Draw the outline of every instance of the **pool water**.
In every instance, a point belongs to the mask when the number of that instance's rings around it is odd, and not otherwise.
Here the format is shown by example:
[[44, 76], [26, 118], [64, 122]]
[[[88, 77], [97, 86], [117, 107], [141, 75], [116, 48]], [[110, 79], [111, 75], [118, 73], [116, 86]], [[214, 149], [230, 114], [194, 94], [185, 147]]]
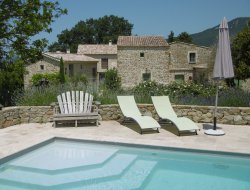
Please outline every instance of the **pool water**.
[[135, 147], [111, 144], [99, 143], [81, 142], [57, 139], [50, 143], [6, 162], [0, 166], [0, 190], [21, 190], [26, 189], [45, 190], [76, 190], [80, 189], [105, 190], [118, 190], [141, 189], [158, 190], [165, 189], [178, 190], [182, 189], [189, 190], [215, 190], [219, 189], [232, 190], [250, 190], [250, 156], [216, 154], [207, 152], [203, 153], [194, 151], [162, 150], [158, 148]]

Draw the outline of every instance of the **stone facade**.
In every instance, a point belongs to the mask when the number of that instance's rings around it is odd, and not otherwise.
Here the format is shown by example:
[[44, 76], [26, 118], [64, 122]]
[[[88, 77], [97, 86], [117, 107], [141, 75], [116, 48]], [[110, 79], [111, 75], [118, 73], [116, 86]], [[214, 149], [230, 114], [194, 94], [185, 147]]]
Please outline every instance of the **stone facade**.
[[[184, 80], [186, 81], [191, 79], [197, 81], [201, 81], [205, 79], [209, 79], [210, 75], [211, 68], [213, 64], [214, 56], [211, 48], [199, 46], [193, 44], [189, 44], [181, 42], [174, 42], [170, 44], [168, 52], [169, 56], [169, 65], [170, 81], [174, 81], [176, 79], [174, 75], [182, 75], [184, 76]], [[193, 56], [189, 54], [193, 54], [194, 58]]]
[[[211, 48], [196, 46], [196, 45], [179, 42], [168, 44], [164, 38], [160, 36], [119, 36], [117, 45], [112, 45], [111, 43], [108, 45], [79, 45], [77, 54], [66, 53], [58, 52], [54, 53], [50, 52], [44, 53], [44, 59], [34, 64], [27, 66], [28, 74], [24, 76], [25, 83], [25, 87], [27, 87], [33, 74], [38, 73], [46, 73], [58, 72], [60, 59], [62, 57], [64, 61], [65, 73], [70, 76], [81, 74], [85, 74], [90, 81], [97, 82], [97, 85], [101, 79], [102, 80], [107, 69], [114, 68], [118, 68], [118, 73], [121, 78], [122, 87], [130, 88], [135, 86], [145, 80], [153, 80], [159, 83], [166, 84], [176, 80], [182, 80], [186, 81], [191, 80], [202, 82], [210, 78], [211, 69], [210, 69], [214, 59], [214, 55]], [[104, 66], [103, 61], [106, 58], [108, 65]], [[45, 65], [43, 69], [41, 69], [41, 65]]]
[[52, 73], [59, 72], [59, 62], [48, 58], [46, 57], [44, 57], [44, 59], [37, 62], [33, 64], [26, 66], [26, 74], [24, 76], [24, 87], [25, 89], [28, 88], [31, 83], [32, 76], [35, 74], [40, 73]]
[[[113, 68], [117, 68], [117, 57], [116, 53], [115, 55], [103, 55], [105, 54], [101, 55], [102, 54], [98, 55], [89, 55], [89, 56], [94, 58], [98, 60], [97, 67], [97, 72], [102, 73], [106, 72], [109, 69]], [[104, 58], [108, 59], [108, 66], [107, 68], [103, 68], [102, 65], [101, 60]]]
[[[157, 82], [165, 84], [169, 83], [168, 68], [168, 56], [166, 53], [166, 47], [118, 47], [118, 67], [117, 67], [119, 75], [121, 78], [122, 86], [125, 88], [129, 88], [137, 85], [143, 81], [143, 74], [150, 73], [151, 77], [151, 80], [157, 81]], [[145, 57], [140, 57], [141, 53], [143, 53]]]
[[[161, 42], [165, 39], [161, 37], [141, 37], [133, 36], [135, 37], [127, 36], [129, 37], [124, 37], [119, 41], [119, 36], [117, 45], [118, 47], [118, 72], [121, 78], [122, 86], [126, 88], [130, 88], [146, 80], [143, 76], [144, 73], [149, 73], [151, 76], [150, 80], [153, 80], [159, 83], [166, 84], [178, 80], [203, 82], [210, 78], [210, 73], [209, 69], [214, 58], [211, 48], [197, 46], [193, 44], [189, 44], [181, 42], [176, 42], [169, 44]], [[159, 43], [151, 44], [154, 39]]]
[[[93, 82], [98, 84], [103, 75], [108, 69], [112, 68], [117, 67], [117, 46], [111, 44], [107, 45], [79, 45], [77, 55], [69, 52], [66, 53], [62, 52], [47, 52], [43, 54], [43, 60], [37, 62], [26, 67], [27, 73], [28, 74], [24, 75], [25, 87], [26, 88], [30, 85], [30, 81], [33, 75], [39, 73], [54, 73], [59, 71], [60, 59], [63, 58], [64, 64], [65, 74], [69, 76], [74, 76], [84, 74], [88, 78], [89, 82]], [[108, 59], [108, 64], [107, 68], [103, 68], [102, 63], [103, 58]]]
[[[3, 108], [0, 112], [0, 128], [3, 128], [23, 123], [42, 123], [51, 122], [53, 118], [53, 106], [22, 106], [20, 107], [11, 107]], [[217, 122], [223, 124], [246, 125], [250, 125], [250, 107], [218, 107], [217, 113]], [[191, 119], [197, 123], [213, 123], [213, 116], [214, 106], [200, 106], [178, 105], [173, 105], [173, 107], [178, 116], [183, 116], [187, 117]], [[120, 106], [113, 104], [115, 105], [100, 105], [99, 108], [100, 120], [114, 120], [121, 121], [123, 120], [123, 116], [119, 107]], [[137, 104], [142, 114], [151, 116], [158, 120], [158, 116], [152, 104]]]

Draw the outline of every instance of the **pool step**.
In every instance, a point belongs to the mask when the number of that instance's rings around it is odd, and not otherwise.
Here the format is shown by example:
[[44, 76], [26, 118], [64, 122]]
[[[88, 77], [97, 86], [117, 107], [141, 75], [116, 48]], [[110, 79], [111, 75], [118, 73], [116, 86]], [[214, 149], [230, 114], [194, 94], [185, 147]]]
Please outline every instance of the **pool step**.
[[[136, 158], [136, 155], [126, 154], [117, 154], [116, 156], [104, 165], [99, 168], [85, 170], [71, 171], [70, 173], [56, 174], [48, 174], [38, 173], [27, 171], [15, 170], [14, 168], [10, 168], [1, 172], [0, 173], [0, 184], [8, 184], [15, 184], [15, 186], [21, 186], [24, 184], [29, 184], [32, 186], [37, 185], [46, 187], [51, 186], [55, 186], [63, 183], [67, 184], [68, 183], [72, 183], [80, 181], [95, 180], [95, 179], [107, 177], [121, 174]], [[32, 179], [32, 183], [30, 183], [30, 179]], [[0, 190], [2, 186], [0, 185]], [[63, 182], [62, 181], [63, 178]]]
[[51, 172], [49, 171], [67, 170], [67, 169], [81, 166], [81, 167], [85, 166], [87, 167], [103, 163], [115, 154], [119, 150], [115, 148], [97, 147], [89, 145], [82, 145], [80, 146], [73, 143], [67, 144], [68, 145], [58, 143], [54, 143], [34, 151], [15, 160], [11, 161], [11, 166], [23, 167], [24, 168], [29, 168], [43, 171], [48, 171], [47, 173]]
[[[96, 184], [92, 184], [71, 188], [69, 189], [74, 190], [83, 190], [81, 189], [88, 190], [94, 190], [92, 189], [99, 190], [108, 189], [123, 190], [136, 189], [140, 188], [143, 184], [143, 183], [147, 178], [154, 168], [158, 162], [154, 161], [136, 160], [127, 172], [124, 174], [118, 179], [110, 181], [101, 182]], [[61, 189], [64, 190], [64, 188]]]

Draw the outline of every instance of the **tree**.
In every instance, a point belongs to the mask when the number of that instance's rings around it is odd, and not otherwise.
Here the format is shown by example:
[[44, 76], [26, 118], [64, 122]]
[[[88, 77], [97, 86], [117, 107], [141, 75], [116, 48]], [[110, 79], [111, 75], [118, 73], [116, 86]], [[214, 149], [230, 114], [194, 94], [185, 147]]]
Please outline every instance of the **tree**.
[[13, 99], [13, 95], [17, 89], [18, 89], [22, 88], [23, 84], [23, 75], [24, 71], [23, 62], [22, 60], [18, 60], [14, 63], [16, 64], [9, 64], [3, 63], [5, 64], [4, 68], [5, 68], [3, 73], [3, 70], [0, 70], [0, 104], [2, 104], [4, 106], [8, 106], [12, 104], [13, 104], [12, 99]]
[[60, 64], [59, 79], [60, 83], [63, 84], [65, 83], [65, 79], [64, 68], [64, 64], [62, 56], [60, 60]]
[[0, 37], [0, 61], [12, 61], [13, 54], [26, 62], [33, 61], [40, 57], [43, 49], [47, 44], [47, 39], [41, 39], [31, 42], [31, 37], [37, 34], [42, 31], [51, 32], [50, 24], [54, 21], [54, 19], [67, 12], [67, 11], [60, 8], [58, 2], [54, 2], [37, 0], [2, 0], [0, 4], [0, 26], [1, 30]]
[[49, 51], [55, 52], [56, 51], [65, 51], [69, 48], [71, 52], [76, 53], [77, 51], [78, 44], [107, 44], [110, 40], [114, 43], [116, 43], [119, 35], [127, 35], [125, 36], [131, 35], [132, 27], [133, 29], [133, 24], [131, 24], [126, 20], [122, 17], [119, 17], [112, 15], [106, 16], [96, 19], [90, 18], [85, 21], [81, 21], [76, 24], [71, 30], [63, 30], [58, 36], [58, 41], [49, 46]]
[[180, 33], [177, 37], [177, 41], [179, 41], [187, 43], [192, 43], [192, 38], [187, 32], [184, 32]]
[[172, 30], [168, 36], [167, 42], [170, 43], [174, 42], [174, 32]]
[[248, 78], [250, 78], [250, 20], [249, 18], [248, 27], [239, 32], [233, 40], [232, 47], [232, 56], [235, 69], [236, 78], [239, 80], [244, 80]]
[[0, 26], [1, 30], [0, 35], [0, 103], [6, 106], [11, 105], [11, 101], [15, 90], [17, 90], [23, 87], [23, 79], [24, 69], [23, 65], [36, 61], [42, 56], [42, 51], [47, 44], [47, 39], [39, 39], [32, 42], [31, 37], [43, 31], [47, 32], [51, 31], [50, 25], [54, 20], [56, 18], [63, 14], [67, 14], [67, 11], [60, 8], [57, 1], [52, 2], [44, 0], [0, 0]]

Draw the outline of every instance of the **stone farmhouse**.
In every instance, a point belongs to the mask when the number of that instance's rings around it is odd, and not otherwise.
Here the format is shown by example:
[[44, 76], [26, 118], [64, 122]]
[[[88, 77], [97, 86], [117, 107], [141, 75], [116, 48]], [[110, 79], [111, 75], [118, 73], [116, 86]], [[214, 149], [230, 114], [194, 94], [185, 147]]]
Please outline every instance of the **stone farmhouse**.
[[111, 43], [103, 45], [92, 45], [86, 44], [78, 46], [78, 50], [76, 54], [70, 53], [68, 50], [66, 53], [60, 52], [47, 52], [43, 54], [43, 59], [26, 67], [27, 73], [24, 77], [25, 87], [28, 87], [33, 74], [40, 73], [46, 73], [59, 72], [59, 68], [60, 58], [62, 57], [64, 61], [65, 74], [69, 76], [69, 77], [77, 75], [84, 74], [89, 80], [98, 84], [103, 80], [105, 72], [109, 69], [113, 68], [117, 68], [119, 76], [121, 77], [122, 87], [126, 88], [130, 88], [138, 84], [143, 81], [149, 80], [153, 80], [159, 83], [168, 84], [173, 81], [203, 81], [209, 79], [209, 66], [212, 62], [214, 57], [211, 48], [198, 46], [180, 42], [175, 42], [168, 44], [164, 38], [160, 36], [119, 36], [117, 44], [116, 46]]

